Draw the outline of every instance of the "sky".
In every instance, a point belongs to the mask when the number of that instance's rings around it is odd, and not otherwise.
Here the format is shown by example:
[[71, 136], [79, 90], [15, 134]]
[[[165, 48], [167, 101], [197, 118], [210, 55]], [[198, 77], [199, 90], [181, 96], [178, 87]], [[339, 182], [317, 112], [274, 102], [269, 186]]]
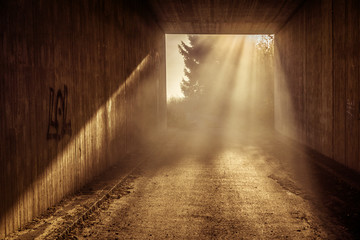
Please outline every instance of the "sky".
[[166, 34], [166, 75], [167, 83], [166, 81], [167, 87], [167, 99], [176, 98], [180, 98], [184, 97], [181, 91], [180, 87], [180, 83], [184, 75], [184, 67], [185, 67], [183, 58], [178, 49], [178, 46], [183, 40], [187, 45], [189, 42], [186, 34]]

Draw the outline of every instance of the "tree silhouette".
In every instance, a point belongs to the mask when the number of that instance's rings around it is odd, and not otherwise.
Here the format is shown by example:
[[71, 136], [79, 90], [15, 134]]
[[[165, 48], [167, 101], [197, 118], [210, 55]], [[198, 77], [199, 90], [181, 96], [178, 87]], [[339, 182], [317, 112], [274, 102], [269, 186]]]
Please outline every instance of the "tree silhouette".
[[179, 53], [183, 56], [185, 65], [184, 73], [185, 75], [181, 82], [181, 89], [185, 97], [190, 98], [196, 96], [200, 96], [204, 91], [204, 85], [201, 80], [204, 76], [201, 76], [201, 65], [205, 62], [208, 55], [212, 47], [210, 38], [206, 38], [194, 35], [188, 35], [189, 43], [191, 44], [187, 45], [182, 41], [179, 45]]

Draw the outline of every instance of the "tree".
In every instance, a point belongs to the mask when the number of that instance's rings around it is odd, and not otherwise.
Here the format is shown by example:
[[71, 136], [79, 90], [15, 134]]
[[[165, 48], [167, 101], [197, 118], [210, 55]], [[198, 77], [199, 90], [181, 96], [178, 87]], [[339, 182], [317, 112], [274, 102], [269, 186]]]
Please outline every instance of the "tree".
[[274, 35], [261, 35], [258, 39], [256, 44], [258, 51], [260, 51], [263, 56], [263, 57], [272, 58], [274, 55]]
[[257, 65], [261, 67], [261, 71], [258, 71], [256, 78], [258, 82], [261, 82], [261, 86], [258, 92], [263, 96], [261, 101], [258, 105], [262, 106], [262, 111], [267, 114], [273, 115], [274, 107], [274, 66], [273, 68], [274, 60], [274, 35], [261, 35], [257, 40], [256, 46], [257, 48]]
[[202, 38], [198, 36], [194, 35], [189, 35], [188, 37], [190, 44], [186, 45], [183, 40], [179, 46], [178, 45], [180, 54], [183, 56], [185, 65], [184, 73], [186, 77], [182, 79], [181, 84], [181, 89], [185, 97], [190, 98], [195, 96], [199, 96], [203, 93], [204, 89], [204, 85], [201, 81], [201, 65], [205, 62], [208, 55], [212, 47], [211, 42], [210, 44], [209, 38]]

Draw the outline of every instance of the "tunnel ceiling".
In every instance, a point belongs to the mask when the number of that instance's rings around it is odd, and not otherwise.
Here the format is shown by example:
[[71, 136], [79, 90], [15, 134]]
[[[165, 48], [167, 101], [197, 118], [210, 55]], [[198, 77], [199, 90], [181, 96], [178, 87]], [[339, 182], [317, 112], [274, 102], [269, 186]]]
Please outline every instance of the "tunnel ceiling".
[[305, 0], [148, 0], [158, 22], [164, 32], [169, 34], [182, 33], [215, 34], [247, 34], [270, 33], [276, 33], [287, 21], [301, 4]]

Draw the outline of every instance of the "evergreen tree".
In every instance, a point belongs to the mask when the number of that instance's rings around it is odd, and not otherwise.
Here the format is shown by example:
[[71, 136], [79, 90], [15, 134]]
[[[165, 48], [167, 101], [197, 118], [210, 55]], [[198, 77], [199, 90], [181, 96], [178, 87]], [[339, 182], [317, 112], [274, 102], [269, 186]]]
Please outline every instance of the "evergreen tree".
[[211, 42], [209, 42], [208, 38], [201, 37], [194, 35], [189, 35], [188, 38], [190, 43], [191, 44], [187, 45], [183, 42], [178, 46], [180, 54], [183, 56], [185, 65], [184, 74], [185, 72], [185, 78], [182, 79], [181, 84], [181, 89], [185, 97], [190, 98], [195, 96], [199, 96], [204, 92], [204, 87], [201, 81], [201, 69], [200, 69], [211, 49]]

